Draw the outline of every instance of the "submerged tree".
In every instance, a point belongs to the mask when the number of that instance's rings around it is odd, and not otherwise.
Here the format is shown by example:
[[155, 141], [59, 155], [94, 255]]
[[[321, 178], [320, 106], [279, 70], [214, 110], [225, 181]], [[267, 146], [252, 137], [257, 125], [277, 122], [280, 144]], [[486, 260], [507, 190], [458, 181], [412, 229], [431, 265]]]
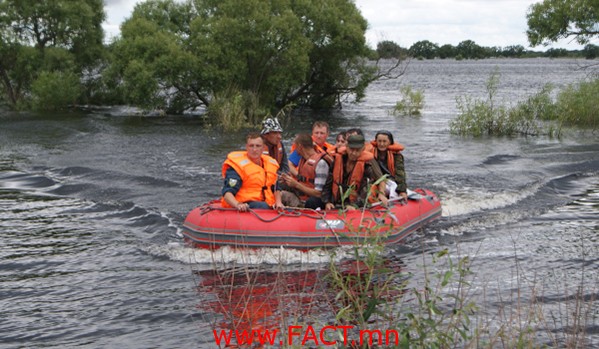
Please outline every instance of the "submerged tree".
[[351, 0], [337, 0], [273, 1], [251, 0], [241, 2], [234, 0], [189, 0], [184, 2], [169, 0], [149, 0], [136, 6], [132, 16], [122, 25], [122, 37], [114, 43], [112, 50], [115, 56], [111, 73], [130, 103], [149, 108], [158, 108], [177, 113], [193, 108], [210, 106], [215, 96], [252, 94], [254, 102], [269, 108], [280, 107], [291, 104], [315, 107], [332, 107], [338, 105], [342, 96], [351, 95], [361, 99], [369, 83], [392, 72], [399, 64], [384, 72], [365, 58], [371, 53], [365, 42], [367, 23]]
[[[103, 31], [101, 25], [105, 18], [102, 0], [77, 1], [61, 0], [48, 1], [26, 0], [2, 0], [0, 4], [0, 80], [3, 98], [12, 108], [19, 108], [31, 102], [43, 108], [60, 108], [65, 107], [64, 103], [73, 102], [73, 91], [80, 88], [78, 79], [86, 69], [90, 69], [103, 52]], [[50, 95], [36, 93], [53, 89], [52, 97], [65, 90], [69, 98], [44, 99]], [[34, 84], [36, 89], [32, 90]]]
[[547, 45], [552, 42], [556, 42], [561, 39], [572, 37], [580, 44], [588, 44], [589, 40], [599, 35], [599, 1], [595, 0], [545, 0], [542, 2], [531, 5], [527, 14], [528, 26], [527, 34], [529, 42], [533, 46], [542, 45]]

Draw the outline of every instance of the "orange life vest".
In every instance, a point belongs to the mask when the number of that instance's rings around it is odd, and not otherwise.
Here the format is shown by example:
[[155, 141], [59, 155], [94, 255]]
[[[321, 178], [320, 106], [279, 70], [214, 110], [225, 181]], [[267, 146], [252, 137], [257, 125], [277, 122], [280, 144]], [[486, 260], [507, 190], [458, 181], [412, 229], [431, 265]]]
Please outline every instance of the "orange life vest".
[[[314, 182], [316, 175], [316, 168], [319, 161], [323, 158], [330, 166], [333, 162], [333, 158], [329, 154], [316, 152], [307, 161], [302, 157], [299, 164], [298, 177], [298, 181], [302, 183], [308, 187], [312, 189], [315, 187]], [[300, 198], [305, 201], [309, 196], [301, 193]]]
[[[325, 152], [331, 154], [336, 153], [336, 146], [327, 142], [324, 143], [324, 147], [326, 148], [326, 152], [325, 149], [314, 142], [313, 144], [314, 148], [314, 150], [318, 153]], [[293, 143], [291, 147], [291, 152], [295, 151], [296, 147], [295, 143]]]
[[[353, 189], [349, 196], [350, 202], [355, 202], [361, 189], [360, 187], [363, 179], [365, 167], [365, 163], [375, 158], [371, 152], [363, 151], [357, 161], [349, 177], [348, 183], [346, 183], [348, 187], [353, 186]], [[342, 146], [335, 155], [335, 158], [333, 170], [333, 182], [332, 191], [333, 197], [336, 202], [340, 201], [340, 195], [339, 186], [343, 184], [344, 170], [345, 165], [343, 160], [343, 156], [346, 152], [346, 149]], [[370, 202], [373, 195], [376, 195], [375, 190], [372, 190], [369, 200]]]
[[[235, 196], [237, 202], [260, 201], [264, 201], [269, 205], [274, 205], [275, 201], [274, 193], [271, 188], [277, 180], [277, 172], [279, 165], [275, 159], [267, 155], [261, 155], [261, 159], [263, 166], [258, 165], [248, 158], [246, 151], [236, 151], [228, 154], [227, 158], [223, 164], [222, 169], [222, 175], [224, 179], [226, 172], [229, 167], [233, 168], [239, 175], [242, 181], [242, 186]], [[222, 197], [221, 202], [223, 207], [231, 207]]]
[[[394, 143], [389, 145], [386, 151], [386, 156], [387, 168], [389, 169], [391, 176], [395, 176], [395, 155], [403, 150], [404, 150], [404, 146], [398, 143]], [[375, 159], [379, 159], [379, 151], [376, 144], [376, 141], [372, 141], [371, 143], [373, 147], [372, 152]]]
[[270, 154], [270, 150], [268, 145], [265, 142], [263, 153], [264, 155], [268, 155], [275, 159], [280, 164], [282, 160], [283, 154], [283, 147], [281, 142], [280, 142], [271, 148], [273, 148], [273, 154]]

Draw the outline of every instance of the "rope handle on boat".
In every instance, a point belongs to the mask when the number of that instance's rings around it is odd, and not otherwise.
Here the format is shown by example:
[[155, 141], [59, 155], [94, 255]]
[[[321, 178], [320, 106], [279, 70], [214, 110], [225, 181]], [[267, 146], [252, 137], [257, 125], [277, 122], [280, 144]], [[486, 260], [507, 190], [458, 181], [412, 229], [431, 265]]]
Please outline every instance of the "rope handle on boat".
[[[260, 220], [264, 222], [272, 222], [283, 216], [292, 217], [298, 217], [303, 216], [314, 219], [321, 219], [326, 216], [326, 211], [319, 211], [311, 209], [301, 208], [296, 207], [290, 208], [292, 207], [287, 207], [286, 209], [280, 210], [276, 216], [270, 219], [266, 219], [261, 216], [253, 209], [249, 209], [249, 213], [250, 212]], [[316, 213], [315, 215], [309, 215], [303, 211], [310, 211]]]

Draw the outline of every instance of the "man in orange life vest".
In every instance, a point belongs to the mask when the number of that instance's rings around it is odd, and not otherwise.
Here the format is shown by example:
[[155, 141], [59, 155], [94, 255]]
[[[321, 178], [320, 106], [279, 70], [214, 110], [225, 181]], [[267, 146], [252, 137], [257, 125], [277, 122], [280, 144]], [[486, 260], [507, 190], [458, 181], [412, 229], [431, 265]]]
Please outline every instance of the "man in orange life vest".
[[281, 194], [276, 185], [277, 179], [277, 171], [279, 166], [276, 160], [267, 155], [263, 154], [264, 142], [259, 133], [252, 132], [246, 136], [246, 151], [236, 151], [229, 153], [222, 167], [222, 175], [224, 178], [224, 185], [222, 189], [222, 197], [221, 202], [223, 207], [234, 208], [242, 212], [257, 208], [266, 209], [270, 208], [281, 209], [284, 207], [281, 201]]
[[[383, 180], [374, 188], [370, 188], [378, 179], [383, 176], [382, 172], [372, 153], [365, 151], [365, 139], [363, 135], [355, 134], [348, 137], [348, 145], [346, 149], [341, 149], [335, 154], [335, 158], [332, 175], [323, 188], [322, 196], [326, 209], [334, 209], [336, 205], [340, 204], [349, 210], [353, 210], [364, 205], [368, 202], [380, 201], [385, 206], [389, 203], [385, 193], [386, 184]], [[367, 197], [369, 190], [371, 191], [370, 197]], [[349, 191], [349, 196], [343, 195]]]
[[289, 164], [285, 148], [281, 141], [282, 137], [281, 135], [283, 131], [281, 126], [277, 118], [267, 117], [262, 123], [261, 137], [264, 141], [264, 154], [268, 155], [275, 159], [279, 164], [279, 169], [278, 173], [289, 173]]
[[281, 179], [289, 189], [282, 191], [283, 202], [288, 206], [299, 206], [301, 201], [305, 201], [304, 206], [306, 208], [315, 209], [319, 208], [324, 209], [325, 205], [321, 198], [321, 192], [328, 178], [331, 174], [333, 159], [331, 155], [324, 152], [315, 152], [313, 145], [313, 140], [310, 134], [304, 133], [297, 136], [294, 141], [295, 149], [302, 157], [299, 163], [297, 179], [289, 174], [282, 174]]
[[[335, 146], [327, 142], [326, 142], [330, 132], [328, 123], [323, 121], [315, 121], [312, 127], [312, 136], [314, 148], [317, 152], [326, 152], [331, 153], [335, 151]], [[297, 167], [302, 157], [298, 154], [296, 150], [292, 146], [292, 151], [289, 156], [289, 160], [291, 164]], [[294, 175], [297, 173], [293, 173]]]

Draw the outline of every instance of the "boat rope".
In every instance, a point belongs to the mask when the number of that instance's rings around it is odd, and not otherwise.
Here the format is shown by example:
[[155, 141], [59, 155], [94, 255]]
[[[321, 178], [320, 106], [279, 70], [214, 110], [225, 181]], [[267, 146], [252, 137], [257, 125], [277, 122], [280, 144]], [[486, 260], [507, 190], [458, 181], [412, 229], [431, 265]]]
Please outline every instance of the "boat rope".
[[[249, 211], [256, 217], [260, 220], [264, 222], [272, 222], [282, 217], [298, 217], [302, 216], [313, 219], [322, 219], [326, 216], [326, 212], [322, 211], [317, 211], [312, 209], [298, 208], [291, 208], [291, 210], [287, 209], [279, 210], [277, 215], [272, 218], [268, 219], [261, 216], [254, 210], [250, 209]], [[310, 211], [316, 213], [315, 215], [311, 215], [303, 211]]]

